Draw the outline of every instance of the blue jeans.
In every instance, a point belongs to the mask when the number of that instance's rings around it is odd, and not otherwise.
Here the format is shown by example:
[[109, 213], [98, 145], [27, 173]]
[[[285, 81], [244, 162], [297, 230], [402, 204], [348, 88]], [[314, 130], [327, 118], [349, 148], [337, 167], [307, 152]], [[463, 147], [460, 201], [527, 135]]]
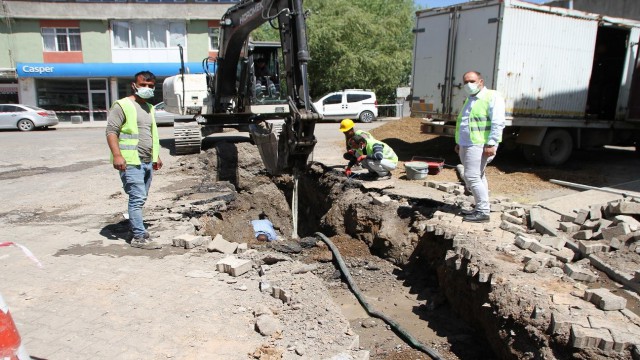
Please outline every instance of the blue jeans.
[[130, 226], [133, 233], [134, 237], [143, 237], [146, 231], [144, 225], [142, 208], [146, 201], [150, 186], [152, 181], [153, 167], [153, 163], [143, 163], [140, 165], [127, 165], [126, 171], [120, 171], [120, 177], [122, 181], [124, 191], [129, 195], [128, 206], [128, 210]]

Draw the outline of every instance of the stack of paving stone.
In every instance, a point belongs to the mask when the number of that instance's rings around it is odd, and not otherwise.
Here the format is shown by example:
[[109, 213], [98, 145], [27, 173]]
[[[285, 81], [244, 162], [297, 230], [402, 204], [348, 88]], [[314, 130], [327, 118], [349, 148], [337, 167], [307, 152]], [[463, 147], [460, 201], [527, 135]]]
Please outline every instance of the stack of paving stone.
[[[557, 339], [565, 339], [567, 346], [586, 351], [595, 351], [613, 357], [630, 355], [634, 359], [640, 360], [640, 317], [626, 307], [626, 299], [604, 288], [589, 288], [589, 284], [595, 284], [599, 276], [591, 270], [592, 266], [604, 272], [611, 278], [640, 294], [640, 271], [635, 271], [633, 275], [625, 273], [596, 255], [605, 252], [618, 251], [627, 252], [632, 257], [640, 252], [640, 202], [626, 199], [574, 211], [572, 215], [562, 215], [559, 222], [549, 220], [543, 216], [543, 208], [512, 203], [507, 199], [491, 199], [492, 212], [500, 212], [500, 230], [514, 235], [513, 243], [527, 254], [522, 257], [524, 263], [523, 272], [534, 273], [545, 267], [558, 270], [560, 274], [575, 281], [575, 290], [571, 294], [549, 291], [551, 318], [546, 333]], [[469, 208], [473, 203], [473, 199], [463, 194], [464, 190], [461, 185], [426, 182], [426, 185], [451, 194], [440, 209], [434, 213], [432, 219], [415, 224], [420, 234], [429, 233], [451, 242], [453, 250], [447, 251], [446, 265], [453, 270], [460, 271], [482, 283], [493, 285], [498, 275], [491, 270], [496, 268], [478, 261], [478, 257], [487, 259], [477, 252], [477, 241], [483, 242], [483, 234], [490, 238], [494, 233], [493, 223], [496, 219], [492, 215], [492, 224], [484, 225], [483, 231], [474, 231], [479, 224], [466, 228], [457, 214], [460, 208]]]

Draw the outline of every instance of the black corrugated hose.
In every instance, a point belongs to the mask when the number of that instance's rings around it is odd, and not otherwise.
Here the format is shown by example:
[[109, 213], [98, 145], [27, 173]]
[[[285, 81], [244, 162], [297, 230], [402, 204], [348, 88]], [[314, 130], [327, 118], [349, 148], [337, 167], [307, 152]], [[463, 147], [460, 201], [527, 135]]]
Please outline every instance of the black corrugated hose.
[[365, 309], [369, 315], [382, 319], [384, 321], [390, 326], [406, 341], [414, 348], [424, 352], [433, 359], [442, 360], [442, 357], [434, 350], [427, 347], [415, 339], [395, 322], [382, 313], [376, 311], [371, 308], [362, 295], [359, 289], [353, 280], [338, 250], [332, 242], [323, 234], [319, 232], [314, 233], [322, 239], [329, 247], [334, 255], [337, 261], [341, 271], [346, 279], [350, 288], [360, 303]]

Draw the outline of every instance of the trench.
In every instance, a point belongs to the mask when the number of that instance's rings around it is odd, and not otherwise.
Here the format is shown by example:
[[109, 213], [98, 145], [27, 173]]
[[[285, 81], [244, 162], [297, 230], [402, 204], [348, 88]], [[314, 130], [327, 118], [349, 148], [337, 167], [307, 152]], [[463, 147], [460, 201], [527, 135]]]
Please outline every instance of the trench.
[[[298, 235], [302, 238], [312, 236], [319, 232], [330, 238], [349, 236], [347, 241], [362, 242], [367, 246], [368, 254], [384, 260], [397, 268], [388, 281], [394, 281], [408, 294], [415, 294], [420, 306], [393, 310], [391, 315], [382, 315], [387, 318], [398, 317], [394, 320], [402, 329], [394, 332], [408, 345], [415, 349], [413, 357], [419, 350], [430, 356], [430, 349], [423, 345], [437, 337], [446, 337], [448, 344], [442, 358], [475, 359], [480, 358], [487, 359], [498, 358], [497, 353], [489, 344], [495, 345], [483, 335], [487, 328], [498, 330], [492, 323], [492, 319], [482, 315], [478, 317], [474, 309], [480, 308], [487, 300], [490, 289], [471, 289], [466, 276], [458, 276], [446, 271], [445, 256], [453, 247], [434, 236], [414, 237], [411, 253], [399, 252], [394, 248], [398, 242], [385, 236], [377, 236], [380, 232], [383, 218], [395, 217], [399, 223], [408, 225], [418, 217], [430, 217], [441, 204], [435, 201], [411, 201], [395, 211], [375, 211], [367, 200], [371, 195], [378, 196], [378, 191], [362, 189], [356, 181], [347, 182], [320, 163], [299, 178], [298, 209]], [[285, 181], [277, 184], [289, 203], [294, 196], [292, 181]], [[353, 266], [353, 259], [360, 256], [352, 254], [344, 257], [352, 260], [349, 267], [357, 271], [358, 266]], [[412, 318], [422, 325], [417, 327], [405, 319]], [[332, 267], [338, 268], [335, 255]], [[394, 302], [393, 295], [384, 300]], [[340, 279], [346, 284], [345, 274]], [[343, 241], [336, 246], [340, 252], [341, 245]], [[389, 358], [384, 355], [372, 358]], [[446, 288], [440, 285], [446, 283]]]
[[[351, 272], [356, 272], [356, 281], [366, 296], [377, 298], [374, 307], [396, 321], [421, 343], [432, 345], [445, 359], [525, 359], [544, 358], [551, 353], [557, 358], [569, 358], [561, 346], [530, 325], [520, 309], [535, 306], [509, 292], [508, 286], [480, 279], [476, 265], [459, 253], [454, 236], [446, 231], [427, 231], [422, 224], [432, 219], [435, 212], [443, 206], [441, 202], [393, 197], [388, 202], [380, 203], [375, 200], [382, 194], [378, 190], [365, 189], [360, 182], [347, 180], [338, 172], [319, 163], [313, 163], [299, 179], [297, 232], [301, 239], [312, 237], [319, 231], [335, 243]], [[289, 176], [270, 177], [265, 172], [255, 152], [248, 144], [217, 144], [216, 149], [208, 150], [204, 160], [207, 170], [204, 182], [228, 181], [237, 190], [237, 196], [211, 218], [211, 235], [219, 233], [226, 238], [253, 238], [253, 233], [245, 224], [261, 215], [269, 218], [278, 232], [286, 237], [292, 233], [291, 201], [293, 193], [293, 178]], [[426, 355], [405, 345], [408, 351], [405, 357], [392, 357], [391, 352], [380, 348], [399, 343], [383, 325], [372, 330], [359, 325], [369, 321], [365, 318], [349, 319], [354, 330], [361, 335], [361, 345], [372, 349], [371, 359], [428, 359]], [[334, 261], [322, 263], [314, 273], [324, 280], [336, 303], [345, 306], [357, 305], [354, 294], [349, 294], [345, 283], [336, 273], [338, 268]], [[306, 253], [309, 249], [302, 249], [301, 253], [291, 257], [308, 261], [322, 261]], [[504, 301], [517, 303], [510, 314], [503, 311]], [[384, 269], [375, 273], [367, 273], [372, 266]]]

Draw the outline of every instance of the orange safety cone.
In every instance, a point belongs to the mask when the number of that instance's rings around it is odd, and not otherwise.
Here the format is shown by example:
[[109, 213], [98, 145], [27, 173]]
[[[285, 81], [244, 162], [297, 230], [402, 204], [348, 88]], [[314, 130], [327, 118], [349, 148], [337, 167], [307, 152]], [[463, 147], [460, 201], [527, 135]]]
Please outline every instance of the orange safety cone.
[[0, 359], [5, 360], [5, 359], [12, 360], [29, 360], [31, 359], [22, 345], [20, 336], [6, 304], [1, 294], [0, 295]]

